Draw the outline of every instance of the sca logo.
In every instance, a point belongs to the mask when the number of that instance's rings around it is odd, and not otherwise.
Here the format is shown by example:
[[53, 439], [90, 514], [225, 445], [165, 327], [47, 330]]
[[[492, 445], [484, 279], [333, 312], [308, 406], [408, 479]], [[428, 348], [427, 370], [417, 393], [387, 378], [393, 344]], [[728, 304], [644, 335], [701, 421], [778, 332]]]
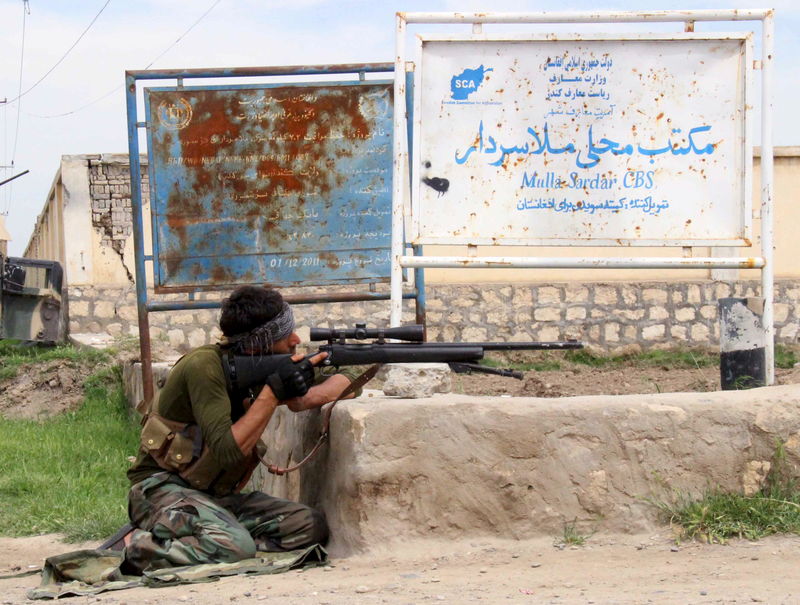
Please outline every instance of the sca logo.
[[481, 65], [477, 68], [473, 69], [465, 69], [459, 74], [453, 76], [450, 83], [451, 93], [452, 100], [465, 100], [481, 86], [485, 79], [485, 74], [494, 70], [491, 68], [487, 68]]

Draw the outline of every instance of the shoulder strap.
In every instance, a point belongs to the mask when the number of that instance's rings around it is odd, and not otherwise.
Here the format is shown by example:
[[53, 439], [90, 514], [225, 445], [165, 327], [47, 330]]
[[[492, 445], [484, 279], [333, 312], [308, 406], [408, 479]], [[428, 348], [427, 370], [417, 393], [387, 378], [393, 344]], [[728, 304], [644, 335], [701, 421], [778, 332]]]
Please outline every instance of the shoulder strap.
[[157, 404], [158, 394], [156, 392], [151, 399], [143, 399], [139, 401], [135, 408], [137, 412], [141, 415], [141, 424], [144, 425], [153, 411], [157, 409]]
[[347, 386], [339, 395], [335, 401], [328, 405], [324, 412], [323, 426], [317, 442], [310, 452], [297, 464], [289, 467], [283, 468], [268, 462], [263, 458], [259, 460], [266, 466], [269, 473], [277, 475], [282, 475], [299, 469], [314, 457], [328, 437], [329, 433], [330, 420], [333, 408], [341, 400], [361, 388], [373, 378], [384, 364], [375, 364], [371, 366]]

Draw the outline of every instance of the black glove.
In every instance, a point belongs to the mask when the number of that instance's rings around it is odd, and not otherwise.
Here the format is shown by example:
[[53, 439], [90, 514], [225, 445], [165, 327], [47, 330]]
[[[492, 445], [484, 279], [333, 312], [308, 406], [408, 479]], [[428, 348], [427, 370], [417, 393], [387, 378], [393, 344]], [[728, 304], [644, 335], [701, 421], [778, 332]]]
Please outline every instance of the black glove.
[[305, 395], [308, 391], [314, 380], [314, 370], [312, 365], [306, 358], [298, 362], [294, 362], [287, 358], [285, 362], [281, 364], [274, 373], [270, 374], [267, 378], [267, 382], [276, 397], [279, 401]]

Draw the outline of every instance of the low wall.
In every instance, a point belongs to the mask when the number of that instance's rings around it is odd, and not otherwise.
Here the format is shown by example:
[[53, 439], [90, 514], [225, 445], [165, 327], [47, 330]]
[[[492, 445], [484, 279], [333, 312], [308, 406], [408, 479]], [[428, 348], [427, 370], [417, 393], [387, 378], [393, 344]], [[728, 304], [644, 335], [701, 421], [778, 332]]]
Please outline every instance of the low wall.
[[[498, 285], [435, 285], [427, 288], [427, 323], [429, 340], [485, 341], [490, 340], [554, 340], [570, 338], [581, 339], [591, 346], [608, 352], [681, 346], [717, 346], [719, 333], [717, 300], [728, 296], [745, 297], [757, 295], [760, 289], [758, 282], [672, 282]], [[70, 332], [108, 333], [114, 336], [138, 335], [135, 291], [133, 287], [73, 287], [67, 293]], [[151, 334], [155, 347], [181, 352], [219, 339], [218, 310], [200, 310], [150, 313]], [[359, 322], [374, 325], [388, 325], [389, 301], [301, 305], [295, 307], [301, 338], [313, 326], [341, 327]], [[775, 292], [775, 324], [777, 342], [789, 344], [797, 343], [800, 323], [800, 280], [776, 281]], [[406, 300], [403, 322], [414, 322], [413, 302]], [[221, 294], [199, 294], [198, 299], [218, 299]], [[179, 296], [172, 295], [164, 300], [179, 300]]]
[[[272, 495], [301, 500], [325, 510], [333, 534], [332, 551], [336, 556], [415, 537], [454, 539], [487, 536], [514, 539], [561, 534], [565, 524], [575, 521], [580, 531], [640, 532], [653, 530], [658, 523], [657, 510], [647, 499], [667, 499], [678, 493], [695, 498], [711, 487], [754, 493], [769, 470], [777, 439], [785, 442], [788, 464], [800, 462], [800, 385], [727, 392], [581, 397], [558, 399], [472, 397], [452, 394], [417, 400], [390, 399], [379, 395], [338, 404], [333, 413], [329, 441], [315, 460], [295, 473], [280, 477], [258, 475], [257, 485]], [[283, 465], [300, 460], [316, 440], [320, 425], [319, 411], [293, 414], [281, 408], [266, 431], [270, 461]]]

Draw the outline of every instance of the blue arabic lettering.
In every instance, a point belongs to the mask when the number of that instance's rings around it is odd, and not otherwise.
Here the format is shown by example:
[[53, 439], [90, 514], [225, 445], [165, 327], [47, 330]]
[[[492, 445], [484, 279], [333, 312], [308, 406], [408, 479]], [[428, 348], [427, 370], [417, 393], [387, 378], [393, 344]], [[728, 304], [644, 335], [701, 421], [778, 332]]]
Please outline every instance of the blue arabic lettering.
[[473, 145], [468, 148], [466, 152], [463, 156], [459, 157], [457, 150], [455, 153], [455, 159], [457, 164], [464, 164], [468, 159], [472, 152], [476, 151], [483, 152], [483, 121], [481, 120], [479, 125], [478, 136], [476, 140]]
[[[576, 165], [580, 168], [586, 169], [596, 166], [600, 161], [602, 155], [610, 152], [613, 156], [625, 155], [632, 156], [635, 152], [650, 159], [653, 164], [655, 156], [667, 153], [677, 156], [692, 153], [698, 155], [713, 154], [717, 144], [710, 143], [700, 147], [695, 143], [694, 135], [709, 132], [712, 126], [706, 125], [691, 128], [687, 138], [687, 143], [683, 148], [669, 140], [661, 147], [648, 148], [641, 145], [624, 144], [602, 136], [597, 143], [594, 139], [593, 125], [588, 128], [587, 150], [577, 150]], [[499, 144], [493, 136], [487, 134], [486, 139], [488, 144], [484, 144], [484, 124], [481, 119], [475, 141], [462, 153], [457, 149], [454, 154], [457, 165], [465, 164], [473, 153], [495, 156], [488, 164], [492, 166], [502, 166], [511, 154], [528, 155], [576, 153], [575, 143], [569, 142], [560, 147], [553, 145], [550, 139], [549, 124], [545, 122], [542, 136], [532, 127], [527, 127], [527, 133], [533, 138], [533, 142], [525, 141], [511, 145]], [[601, 118], [612, 113], [613, 105], [611, 110], [593, 113], [588, 111], [583, 115], [594, 115]], [[681, 133], [681, 129], [672, 129], [673, 134]], [[565, 115], [562, 113], [551, 111], [550, 115]]]
[[562, 68], [565, 70], [575, 70], [579, 69], [584, 72], [599, 68], [610, 70], [613, 64], [613, 60], [606, 53], [601, 60], [595, 59], [584, 60], [579, 57], [569, 57], [567, 60], [567, 52], [563, 57], [547, 58], [543, 66], [544, 72], [549, 69]]
[[562, 61], [563, 61], [561, 57], [557, 57], [554, 59], [547, 58], [544, 67], [545, 72], [550, 68], [562, 67]]
[[715, 145], [710, 143], [702, 149], [696, 149], [692, 136], [696, 133], [703, 132], [707, 132], [711, 130], [711, 126], [705, 125], [706, 126], [696, 127], [691, 129], [688, 136], [689, 142], [691, 148], [695, 153], [699, 155], [704, 154], [712, 154], [715, 148]]
[[529, 152], [532, 154], [539, 154], [545, 151], [553, 154], [574, 153], [575, 149], [574, 145], [570, 143], [561, 148], [553, 147], [550, 142], [548, 125], [546, 121], [543, 128], [544, 136], [544, 142], [542, 143], [537, 133], [532, 128], [528, 127], [527, 132], [533, 136], [539, 146], [538, 150]]
[[576, 160], [576, 165], [582, 168], [590, 168], [595, 166], [600, 160], [600, 155], [610, 151], [615, 155], [625, 154], [630, 155], [633, 153], [633, 148], [630, 144], [621, 149], [621, 144], [604, 137], [600, 139], [599, 146], [594, 144], [592, 128], [590, 125], [588, 139], [589, 148], [588, 157], [593, 161], [587, 162], [581, 161], [581, 154], [579, 150]]
[[614, 199], [606, 199], [602, 201], [595, 201], [585, 200], [571, 201], [564, 197], [558, 200], [553, 196], [535, 198], [525, 197], [517, 200], [516, 207], [517, 211], [532, 210], [548, 210], [558, 213], [576, 213], [580, 212], [592, 215], [596, 213], [608, 211], [617, 214], [623, 211], [632, 211], [639, 210], [648, 215], [656, 216], [671, 206], [668, 200], [655, 201], [651, 195], [641, 198], [629, 198], [624, 196]]
[[[654, 156], [669, 152], [673, 155], [686, 155], [693, 151], [696, 155], [711, 154], [715, 151], [715, 145], [710, 143], [701, 149], [697, 148], [693, 139], [694, 134], [702, 132], [707, 132], [711, 130], [711, 126], [705, 125], [698, 127], [692, 128], [687, 136], [688, 144], [682, 148], [678, 147], [677, 143], [673, 143], [668, 139], [667, 145], [662, 148], [647, 149], [638, 144], [638, 149], [639, 153], [650, 157], [650, 163], [654, 163]], [[672, 129], [672, 134], [679, 134], [682, 129]]]

